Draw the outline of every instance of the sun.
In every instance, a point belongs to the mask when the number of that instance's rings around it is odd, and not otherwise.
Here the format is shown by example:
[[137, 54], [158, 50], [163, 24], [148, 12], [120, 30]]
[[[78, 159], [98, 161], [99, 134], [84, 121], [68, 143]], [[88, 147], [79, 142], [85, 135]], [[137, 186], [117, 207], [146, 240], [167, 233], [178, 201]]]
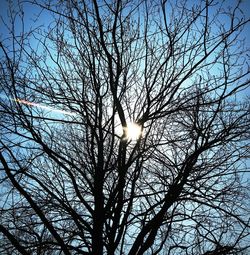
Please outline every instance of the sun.
[[139, 139], [139, 138], [142, 134], [142, 128], [141, 126], [137, 124], [132, 122], [133, 123], [127, 123], [127, 127], [124, 128], [125, 134], [126, 139], [129, 140], [135, 140]]

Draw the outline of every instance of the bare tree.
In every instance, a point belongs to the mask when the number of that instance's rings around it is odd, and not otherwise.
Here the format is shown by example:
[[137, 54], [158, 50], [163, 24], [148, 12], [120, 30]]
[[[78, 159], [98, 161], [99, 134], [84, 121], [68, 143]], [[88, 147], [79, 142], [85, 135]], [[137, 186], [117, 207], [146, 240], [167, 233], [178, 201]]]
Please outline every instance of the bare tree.
[[[247, 50], [242, 33], [250, 20], [244, 17], [239, 1], [220, 1], [210, 0], [198, 1], [178, 0], [168, 1], [98, 0], [38, 1], [21, 1], [9, 9], [9, 21], [2, 19], [6, 33], [1, 38], [1, 76], [0, 169], [1, 187], [0, 254], [110, 254], [189, 254], [244, 254], [249, 246], [249, 195], [243, 174], [248, 172], [245, 160], [249, 155], [249, 103], [243, 99], [249, 85], [249, 71]], [[40, 13], [37, 19], [48, 16], [44, 26], [36, 26], [26, 22], [27, 11], [32, 8]]]

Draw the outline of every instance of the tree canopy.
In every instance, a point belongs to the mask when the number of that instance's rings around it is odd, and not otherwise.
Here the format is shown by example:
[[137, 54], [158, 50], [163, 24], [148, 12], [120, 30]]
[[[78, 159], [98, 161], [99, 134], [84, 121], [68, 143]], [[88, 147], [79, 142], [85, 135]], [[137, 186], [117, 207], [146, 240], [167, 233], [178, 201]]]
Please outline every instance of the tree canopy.
[[[249, 86], [249, 45], [244, 37], [250, 18], [245, 16], [242, 1], [136, 0], [88, 0], [84, 1], [76, 0], [29, 0], [10, 3], [7, 16], [2, 17], [3, 28], [0, 40], [0, 206], [0, 254], [74, 254], [113, 255], [172, 254], [189, 255], [246, 254], [249, 250], [249, 229], [250, 225], [249, 190], [245, 177], [249, 170], [246, 160], [249, 156], [249, 104], [247, 95]], [[30, 12], [37, 12], [36, 19], [27, 21]]]

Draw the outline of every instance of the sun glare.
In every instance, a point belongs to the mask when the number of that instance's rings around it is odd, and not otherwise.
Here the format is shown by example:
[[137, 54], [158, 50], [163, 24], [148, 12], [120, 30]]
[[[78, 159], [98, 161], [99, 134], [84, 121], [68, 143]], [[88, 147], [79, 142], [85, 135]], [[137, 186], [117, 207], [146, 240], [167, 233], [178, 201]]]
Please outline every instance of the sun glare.
[[140, 138], [138, 137], [140, 137], [142, 133], [142, 129], [141, 126], [140, 126], [135, 123], [128, 123], [126, 128], [125, 129], [126, 139], [131, 140], [136, 140]]

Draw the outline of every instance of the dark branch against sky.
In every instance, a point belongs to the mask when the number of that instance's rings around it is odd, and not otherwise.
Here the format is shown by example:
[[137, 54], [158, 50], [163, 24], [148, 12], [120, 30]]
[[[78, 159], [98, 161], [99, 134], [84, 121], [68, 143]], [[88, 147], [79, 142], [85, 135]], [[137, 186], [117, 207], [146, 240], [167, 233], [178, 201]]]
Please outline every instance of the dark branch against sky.
[[49, 2], [32, 0], [12, 2], [8, 17], [7, 2], [0, 2], [0, 13], [2, 17], [0, 36], [1, 79], [0, 88], [0, 191], [1, 195], [0, 226], [0, 252], [12, 253], [18, 250], [21, 254], [83, 254], [102, 255], [127, 254], [131, 255], [156, 254], [206, 255], [225, 254], [243, 254], [249, 247], [249, 191], [246, 181], [249, 170], [245, 160], [249, 155], [249, 91], [249, 38], [249, 1], [243, 1], [240, 10], [235, 1], [140, 1], [74, 1]]

